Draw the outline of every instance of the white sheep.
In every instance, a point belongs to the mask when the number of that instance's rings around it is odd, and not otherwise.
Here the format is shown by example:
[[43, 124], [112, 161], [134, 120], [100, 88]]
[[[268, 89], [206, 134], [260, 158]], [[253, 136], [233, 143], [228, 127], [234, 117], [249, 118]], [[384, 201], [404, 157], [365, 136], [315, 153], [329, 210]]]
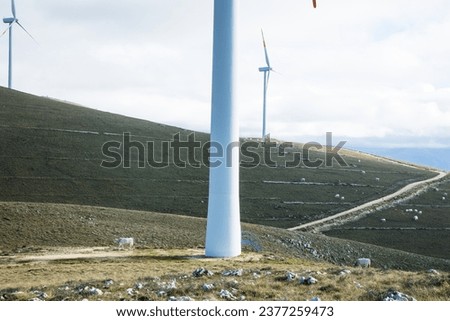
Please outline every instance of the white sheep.
[[125, 248], [123, 247], [128, 246], [130, 248], [132, 248], [134, 245], [134, 238], [119, 238], [115, 240], [115, 241], [120, 249]]
[[419, 217], [418, 219], [418, 216], [414, 216], [413, 219], [414, 221], [418, 221]]
[[340, 198], [340, 194], [336, 194], [335, 197], [336, 198]]
[[362, 267], [365, 268], [369, 268], [371, 265], [371, 260], [368, 258], [360, 258], [356, 260], [355, 265], [356, 266]]
[[380, 221], [383, 223], [386, 223], [386, 219], [384, 218], [383, 217]]

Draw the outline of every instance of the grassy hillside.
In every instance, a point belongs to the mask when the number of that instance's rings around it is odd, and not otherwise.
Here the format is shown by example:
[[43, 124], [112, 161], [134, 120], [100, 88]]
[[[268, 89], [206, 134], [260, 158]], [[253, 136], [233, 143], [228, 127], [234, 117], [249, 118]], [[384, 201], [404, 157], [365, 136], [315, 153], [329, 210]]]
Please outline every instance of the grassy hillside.
[[[100, 166], [103, 160], [110, 160], [102, 154], [102, 146], [107, 142], [113, 141], [122, 142], [124, 133], [130, 133], [132, 141], [150, 142], [154, 143], [156, 155], [161, 154], [162, 142], [170, 141], [178, 132], [185, 141], [191, 132], [186, 130], [108, 113], [18, 92], [0, 87], [0, 201], [11, 201], [77, 204], [150, 211], [205, 217], [207, 210], [208, 186], [208, 170], [207, 166], [179, 168], [179, 163], [172, 160], [167, 168], [157, 169], [147, 166], [139, 169], [140, 160], [136, 149], [132, 149], [130, 168], [107, 169]], [[287, 228], [331, 215], [387, 194], [411, 182], [431, 177], [436, 174], [428, 170], [410, 167], [351, 151], [343, 151], [342, 154], [349, 166], [342, 167], [335, 162], [332, 167], [309, 168], [305, 166], [286, 168], [282, 166], [273, 168], [260, 164], [254, 168], [241, 168], [241, 215], [244, 222]], [[323, 151], [312, 152], [311, 159], [325, 159]], [[203, 143], [208, 140], [208, 134], [195, 133], [197, 139]], [[276, 149], [271, 158], [281, 160]], [[338, 199], [334, 196], [338, 193], [345, 199]]]
[[[204, 257], [203, 243], [206, 223], [204, 219], [166, 214], [74, 205], [18, 203], [0, 203], [0, 237], [3, 241], [0, 246], [0, 300], [141, 300], [164, 300], [188, 297], [194, 300], [229, 300], [302, 301], [318, 297], [322, 300], [382, 300], [391, 291], [400, 291], [422, 301], [450, 300], [450, 261], [432, 258], [351, 241], [330, 238], [319, 234], [301, 233], [257, 225], [243, 224], [244, 253], [235, 259], [213, 259]], [[113, 240], [120, 236], [136, 237], [137, 244], [135, 250], [118, 250]], [[352, 266], [358, 257], [370, 257], [373, 263], [369, 270]], [[201, 266], [212, 272], [212, 276], [194, 277], [191, 273]], [[300, 276], [317, 278], [317, 283], [312, 285], [299, 284]], [[224, 276], [223, 271], [242, 270], [240, 276]], [[288, 272], [297, 276], [290, 282], [285, 279]], [[233, 294], [227, 298], [220, 295], [223, 289]], [[204, 284], [213, 284], [213, 288], [205, 289]]]
[[[99, 207], [72, 205], [33, 203], [0, 203], [0, 221], [2, 225], [0, 237], [3, 241], [0, 245], [0, 257], [7, 261], [10, 257], [21, 253], [38, 252], [46, 248], [71, 247], [115, 247], [114, 240], [119, 237], [134, 237], [138, 247], [156, 249], [203, 249], [206, 225], [205, 219], [177, 215]], [[331, 238], [320, 234], [293, 232], [277, 228], [243, 223], [243, 242], [245, 250], [260, 253], [272, 253], [286, 257], [294, 257], [317, 261], [326, 261], [339, 265], [353, 265], [356, 259], [362, 257], [371, 257], [374, 267], [408, 270], [427, 270], [431, 268], [450, 272], [450, 261], [446, 260], [422, 256], [357, 242]]]
[[[450, 178], [447, 174], [447, 178], [435, 184], [425, 192], [395, 206], [372, 213], [361, 219], [335, 227], [325, 233], [326, 235], [359, 241], [402, 250], [425, 255], [450, 259], [450, 201], [448, 197], [450, 193]], [[416, 215], [417, 220], [413, 220]]]

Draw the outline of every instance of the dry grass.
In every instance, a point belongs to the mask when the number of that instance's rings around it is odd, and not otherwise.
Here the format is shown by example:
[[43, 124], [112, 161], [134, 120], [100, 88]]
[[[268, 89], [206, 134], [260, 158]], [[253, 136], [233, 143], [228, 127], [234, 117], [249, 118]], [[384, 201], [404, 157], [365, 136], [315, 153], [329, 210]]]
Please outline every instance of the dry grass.
[[[222, 300], [218, 293], [223, 289], [231, 292], [236, 300], [253, 300], [274, 301], [278, 300], [301, 301], [317, 296], [324, 300], [335, 301], [380, 300], [390, 288], [410, 295], [421, 301], [430, 300], [450, 300], [450, 280], [448, 271], [435, 274], [423, 272], [405, 272], [392, 270], [366, 269], [339, 266], [328, 263], [282, 257], [267, 253], [246, 252], [238, 258], [230, 259], [209, 259], [202, 256], [202, 250], [169, 250], [137, 249], [133, 251], [119, 251], [105, 248], [92, 251], [85, 250], [84, 258], [70, 258], [69, 254], [79, 254], [84, 252], [73, 249], [53, 249], [49, 252], [41, 253], [36, 258], [36, 253], [27, 253], [3, 259], [2, 270], [0, 277], [0, 294], [7, 300], [27, 300], [35, 298], [39, 292], [45, 292], [48, 296], [45, 300], [81, 300], [86, 298], [90, 300], [166, 300], [170, 297], [188, 296], [195, 300]], [[287, 270], [300, 276], [312, 276], [319, 281], [312, 285], [300, 285], [298, 280], [286, 281], [285, 277]], [[192, 272], [199, 267], [203, 267], [215, 273], [211, 276], [193, 277]], [[100, 296], [78, 291], [86, 286], [101, 289], [104, 293]], [[243, 269], [243, 276], [222, 276], [224, 270]], [[202, 288], [205, 283], [214, 284], [214, 289], [208, 292]], [[169, 289], [164, 287], [175, 279], [177, 288]], [[105, 288], [105, 281], [111, 279], [115, 282], [108, 288]], [[340, 273], [345, 269], [351, 272], [347, 274]]]

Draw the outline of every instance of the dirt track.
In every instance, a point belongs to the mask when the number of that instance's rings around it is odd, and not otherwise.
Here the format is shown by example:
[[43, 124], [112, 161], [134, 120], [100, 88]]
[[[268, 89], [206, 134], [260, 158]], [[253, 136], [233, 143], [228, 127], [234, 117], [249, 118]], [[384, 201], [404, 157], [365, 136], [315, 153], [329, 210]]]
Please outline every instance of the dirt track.
[[419, 193], [427, 189], [430, 184], [439, 180], [445, 177], [449, 173], [439, 171], [437, 176], [432, 178], [417, 182], [412, 183], [391, 194], [369, 202], [358, 206], [349, 210], [315, 221], [300, 225], [300, 226], [295, 227], [287, 229], [291, 231], [300, 230], [309, 230], [329, 224], [336, 224], [340, 220], [344, 218], [348, 218], [349, 216], [359, 214], [362, 212], [378, 206], [384, 205], [389, 202], [392, 202], [401, 198], [405, 198], [409, 196], [414, 193]]

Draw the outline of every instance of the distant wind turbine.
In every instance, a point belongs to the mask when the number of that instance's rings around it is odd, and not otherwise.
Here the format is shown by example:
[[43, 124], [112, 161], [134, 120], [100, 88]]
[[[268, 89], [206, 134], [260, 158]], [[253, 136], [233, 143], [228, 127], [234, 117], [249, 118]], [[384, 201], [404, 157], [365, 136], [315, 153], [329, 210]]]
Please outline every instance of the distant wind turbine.
[[[240, 0], [214, 0], [213, 68], [211, 116], [211, 143], [209, 189], [208, 209], [206, 233], [205, 255], [212, 257], [233, 257], [241, 254], [241, 236], [239, 190], [239, 158], [240, 154], [239, 137], [238, 110], [235, 103], [236, 73], [234, 66], [236, 58], [235, 51], [235, 24], [237, 12], [237, 4]], [[315, 8], [316, 1], [312, 0]]]
[[9, 24], [8, 28], [4, 30], [2, 34], [0, 36], [1, 38], [8, 30], [9, 32], [9, 53], [8, 74], [8, 88], [12, 88], [12, 34], [13, 26], [15, 23], [21, 27], [31, 38], [35, 41], [35, 40], [31, 34], [20, 24], [18, 18], [17, 20], [15, 4], [14, 0], [11, 0], [11, 5], [12, 17], [2, 19], [4, 23]]
[[265, 54], [266, 66], [264, 67], [259, 68], [259, 71], [264, 73], [264, 82], [263, 103], [263, 115], [262, 136], [262, 141], [265, 141], [267, 136], [266, 131], [266, 118], [267, 96], [267, 92], [270, 76], [270, 72], [273, 70], [270, 64], [267, 48], [264, 35], [263, 30], [261, 30], [262, 37]]

